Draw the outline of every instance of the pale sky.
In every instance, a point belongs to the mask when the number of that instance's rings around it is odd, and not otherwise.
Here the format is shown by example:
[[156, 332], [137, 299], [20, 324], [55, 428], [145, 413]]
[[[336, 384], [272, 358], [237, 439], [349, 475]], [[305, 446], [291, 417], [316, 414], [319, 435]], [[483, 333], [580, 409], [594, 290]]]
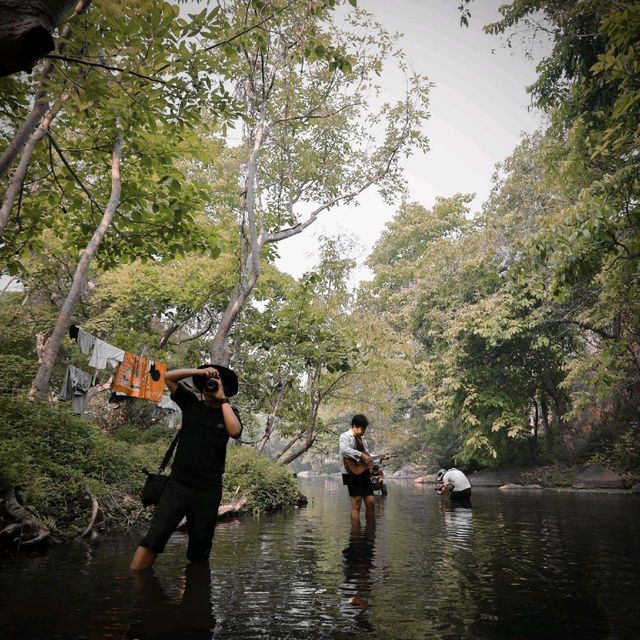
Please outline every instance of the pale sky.
[[[498, 18], [497, 8], [505, 0], [475, 0], [470, 6], [472, 15], [469, 28], [459, 27], [458, 0], [359, 0], [359, 6], [374, 14], [387, 31], [404, 33], [400, 42], [413, 69], [427, 76], [435, 85], [431, 91], [431, 118], [423, 125], [432, 149], [426, 154], [416, 155], [404, 162], [410, 199], [430, 208], [438, 195], [447, 197], [459, 192], [477, 194], [473, 206], [477, 211], [489, 193], [495, 164], [507, 157], [518, 143], [522, 131], [535, 131], [543, 122], [541, 113], [527, 109], [531, 102], [525, 88], [535, 80], [535, 62], [528, 60], [522, 48], [507, 49], [500, 37], [483, 34], [482, 26]], [[279, 244], [280, 259], [276, 266], [297, 277], [314, 265], [318, 235], [352, 234], [363, 249], [357, 259], [363, 262], [397, 208], [388, 207], [373, 189], [360, 196], [360, 207], [344, 206], [322, 214], [322, 218], [304, 232]], [[403, 88], [403, 78], [386, 73], [383, 77], [383, 90], [390, 96], [401, 96]], [[356, 273], [356, 280], [369, 278], [369, 271], [363, 268]]]
[[[475, 0], [470, 6], [472, 14], [469, 28], [459, 27], [459, 0], [359, 0], [359, 6], [372, 13], [387, 30], [404, 34], [400, 42], [413, 69], [427, 76], [435, 85], [430, 92], [431, 116], [423, 126], [432, 148], [427, 154], [415, 155], [404, 162], [410, 199], [431, 208], [437, 196], [447, 197], [459, 192], [476, 194], [473, 206], [477, 211], [488, 195], [495, 164], [510, 155], [520, 138], [521, 132], [534, 130], [542, 124], [542, 115], [528, 109], [531, 100], [525, 89], [536, 77], [534, 61], [528, 60], [522, 48], [507, 49], [500, 37], [483, 34], [482, 26], [498, 18], [497, 7], [507, 0]], [[396, 210], [383, 202], [373, 188], [359, 198], [360, 206], [343, 206], [324, 213], [318, 221], [301, 234], [280, 242], [278, 267], [296, 277], [314, 266], [319, 235], [351, 234], [361, 248], [356, 258], [361, 265]], [[381, 79], [386, 99], [402, 96], [405, 79], [398, 74], [385, 73]], [[363, 266], [356, 271], [353, 283], [370, 277], [370, 271]], [[0, 285], [6, 284], [6, 278], [1, 278]], [[183, 10], [193, 10], [189, 3]]]

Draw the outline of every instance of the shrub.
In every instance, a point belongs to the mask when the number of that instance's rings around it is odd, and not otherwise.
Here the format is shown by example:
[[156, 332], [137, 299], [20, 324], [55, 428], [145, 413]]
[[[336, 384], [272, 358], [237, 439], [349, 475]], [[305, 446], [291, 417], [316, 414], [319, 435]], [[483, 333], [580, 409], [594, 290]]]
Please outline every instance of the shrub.
[[243, 447], [231, 446], [228, 452], [226, 470], [224, 477], [224, 486], [223, 503], [230, 502], [237, 487], [240, 487], [238, 494], [247, 496], [247, 507], [256, 512], [275, 509], [285, 505], [297, 503], [299, 492], [299, 488], [290, 471], [283, 465], [257, 453], [255, 449]]
[[133, 446], [103, 434], [90, 422], [74, 416], [67, 406], [29, 401], [25, 397], [5, 396], [0, 398], [0, 491], [9, 486], [16, 486], [26, 507], [62, 537], [70, 537], [78, 534], [88, 522], [87, 493], [91, 491], [97, 498], [109, 524], [122, 524], [122, 510], [116, 497], [127, 493], [138, 494], [144, 479], [140, 469], [144, 466], [151, 468], [158, 465], [166, 446], [165, 440]]

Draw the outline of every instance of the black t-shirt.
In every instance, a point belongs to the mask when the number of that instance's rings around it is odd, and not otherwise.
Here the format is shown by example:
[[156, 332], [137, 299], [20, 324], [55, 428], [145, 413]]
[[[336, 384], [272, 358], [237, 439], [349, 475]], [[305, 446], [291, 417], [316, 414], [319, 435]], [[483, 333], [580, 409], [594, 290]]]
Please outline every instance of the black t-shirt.
[[[171, 476], [185, 485], [196, 488], [209, 488], [220, 484], [225, 467], [226, 451], [229, 436], [224, 425], [222, 409], [208, 407], [180, 383], [171, 397], [181, 409], [183, 414], [181, 432], [172, 466]], [[233, 407], [234, 414], [240, 419], [239, 412]]]

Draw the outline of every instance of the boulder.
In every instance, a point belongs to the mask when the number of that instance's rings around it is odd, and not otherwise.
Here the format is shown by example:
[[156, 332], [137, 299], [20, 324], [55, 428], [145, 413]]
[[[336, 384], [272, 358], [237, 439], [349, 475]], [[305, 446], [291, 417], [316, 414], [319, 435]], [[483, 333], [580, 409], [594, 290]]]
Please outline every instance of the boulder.
[[436, 474], [429, 474], [425, 475], [422, 475], [414, 479], [414, 483], [419, 484], [435, 484], [436, 480]]
[[424, 470], [412, 463], [409, 463], [393, 473], [391, 476], [392, 478], [401, 479], [414, 479], [423, 475]]
[[596, 465], [592, 465], [587, 467], [575, 477], [572, 486], [579, 489], [602, 488], [617, 489], [624, 488], [625, 484], [624, 479], [617, 473], [609, 469]]
[[504, 485], [517, 484], [522, 484], [522, 477], [520, 473], [516, 471], [480, 471], [472, 474], [468, 477], [472, 487], [475, 486], [500, 487]]
[[640, 483], [636, 483], [631, 487], [631, 491], [640, 493]]

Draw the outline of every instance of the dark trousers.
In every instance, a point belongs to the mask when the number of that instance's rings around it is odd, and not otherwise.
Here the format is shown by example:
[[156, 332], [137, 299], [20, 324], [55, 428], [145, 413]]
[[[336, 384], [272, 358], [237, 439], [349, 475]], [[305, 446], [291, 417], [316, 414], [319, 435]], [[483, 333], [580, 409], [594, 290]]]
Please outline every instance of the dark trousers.
[[160, 501], [155, 510], [148, 532], [140, 542], [140, 546], [148, 547], [157, 553], [162, 553], [168, 540], [183, 518], [187, 518], [188, 541], [187, 558], [192, 561], [201, 561], [209, 558], [216, 522], [218, 509], [222, 495], [222, 485], [204, 489], [191, 488], [170, 477]]
[[470, 503], [471, 493], [471, 488], [467, 488], [461, 491], [453, 491], [450, 495], [450, 501], [456, 503], [465, 504]]

